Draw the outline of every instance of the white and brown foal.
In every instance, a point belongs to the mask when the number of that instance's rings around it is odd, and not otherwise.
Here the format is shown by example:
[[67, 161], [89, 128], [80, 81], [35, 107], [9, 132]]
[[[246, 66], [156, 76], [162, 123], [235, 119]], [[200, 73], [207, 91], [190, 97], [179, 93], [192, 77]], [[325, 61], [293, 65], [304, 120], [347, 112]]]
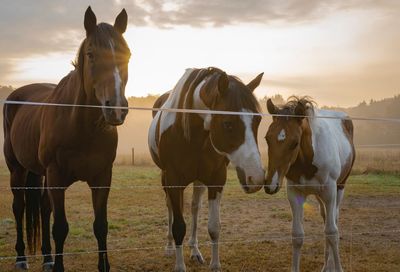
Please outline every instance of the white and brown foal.
[[[203, 192], [208, 186], [209, 214], [208, 229], [212, 242], [212, 255], [210, 269], [217, 272], [221, 267], [219, 259], [218, 246], [220, 227], [220, 202], [223, 187], [226, 181], [227, 166], [230, 161], [236, 167], [238, 178], [245, 192], [250, 193], [258, 191], [264, 183], [264, 172], [257, 144], [257, 130], [262, 117], [247, 115], [224, 115], [177, 113], [160, 111], [153, 113], [153, 119], [149, 132], [149, 145], [151, 154], [154, 161], [162, 171], [162, 184], [166, 193], [169, 218], [169, 226], [167, 251], [174, 250], [173, 239], [175, 240], [176, 260], [175, 271], [185, 271], [182, 243], [186, 232], [186, 225], [182, 214], [183, 194], [185, 187], [194, 182], [195, 186], [193, 191], [192, 210], [193, 219], [189, 244], [191, 248], [191, 258], [203, 264], [204, 260], [198, 248], [197, 235], [197, 220]], [[207, 69], [188, 69], [171, 92], [165, 94], [156, 101], [154, 108], [175, 109], [191, 109], [248, 112], [259, 113], [259, 105], [253, 93], [254, 89], [260, 84], [262, 73], [247, 85], [243, 84], [238, 78], [231, 76], [216, 68]]]
[[[339, 253], [339, 238], [338, 227], [339, 207], [344, 194], [344, 185], [350, 173], [355, 157], [355, 152], [353, 142], [353, 125], [351, 120], [345, 119], [347, 114], [340, 112], [314, 109], [312, 102], [306, 98], [300, 98], [293, 97], [287, 104], [281, 107], [275, 106], [271, 100], [267, 100], [267, 107], [270, 114], [294, 115], [292, 116], [273, 117], [273, 121], [269, 128], [265, 138], [268, 144], [268, 153], [269, 159], [265, 190], [269, 195], [278, 192], [285, 176], [287, 180], [287, 195], [291, 206], [293, 219], [292, 234], [293, 253], [292, 260], [292, 271], [300, 271], [300, 251], [304, 240], [303, 217], [303, 205], [308, 195], [313, 194], [318, 199], [320, 206], [320, 211], [325, 223], [325, 234], [326, 238], [325, 251], [325, 262], [323, 271], [342, 271]], [[333, 119], [317, 118], [314, 116], [332, 116], [337, 118]]]

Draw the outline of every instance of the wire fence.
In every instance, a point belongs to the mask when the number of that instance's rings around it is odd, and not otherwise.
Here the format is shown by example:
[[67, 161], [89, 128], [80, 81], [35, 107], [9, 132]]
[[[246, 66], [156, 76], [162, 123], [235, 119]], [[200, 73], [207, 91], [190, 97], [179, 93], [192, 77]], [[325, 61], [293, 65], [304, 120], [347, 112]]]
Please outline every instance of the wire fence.
[[225, 111], [190, 109], [162, 108], [144, 107], [139, 107], [129, 106], [125, 107], [119, 106], [108, 106], [98, 105], [78, 104], [56, 103], [32, 102], [28, 101], [0, 100], [0, 104], [15, 105], [45, 106], [62, 107], [75, 108], [77, 107], [82, 108], [105, 109], [135, 110], [150, 111], [157, 111], [177, 113], [207, 114], [218, 115], [241, 115], [250, 116], [273, 117], [289, 117], [306, 118], [329, 119], [351, 120], [360, 121], [372, 121], [379, 122], [400, 123], [400, 118], [390, 118], [368, 117], [360, 117], [319, 115], [314, 115], [310, 116], [306, 115], [275, 114], [265, 113], [245, 112]]
[[[106, 109], [119, 109], [130, 110], [153, 111], [158, 111], [178, 113], [209, 114], [228, 115], [246, 115], [268, 117], [299, 117], [329, 119], [336, 119], [360, 121], [367, 121], [393, 123], [400, 123], [400, 118], [385, 118], [363, 117], [337, 116], [321, 116], [317, 115], [311, 116], [297, 116], [281, 114], [258, 113], [246, 112], [218, 111], [206, 110], [184, 109], [151, 108], [149, 107], [118, 107], [95, 105], [67, 104], [20, 101], [0, 100], [0, 104], [15, 105], [44, 106], [48, 106], [74, 108], [79, 107], [83, 108]], [[104, 251], [94, 250], [88, 250], [76, 252], [65, 252], [61, 254], [64, 256], [71, 256], [88, 254], [109, 253], [120, 253], [141, 250], [150, 250], [163, 249], [164, 245], [159, 244], [157, 245], [147, 245], [123, 248], [115, 248]], [[236, 239], [219, 241], [218, 244], [225, 245], [263, 243], [261, 242], [291, 240], [299, 237], [294, 237], [287, 235], [265, 237], [258, 239], [250, 239], [240, 240]], [[190, 186], [167, 186], [148, 184], [134, 184], [123, 186], [93, 186], [88, 188], [95, 189], [112, 189], [123, 190], [127, 189], [172, 188], [185, 188]], [[350, 237], [352, 246], [353, 236], [366, 235], [379, 235], [400, 233], [400, 229], [359, 232], [353, 232], [353, 222], [349, 233], [341, 233], [340, 237]], [[15, 190], [41, 190], [45, 189], [64, 190], [69, 186], [22, 187], [14, 187], [2, 186], [0, 190], [10, 189]], [[400, 147], [400, 144], [395, 143], [393, 144], [385, 144], [357, 145], [356, 148], [389, 148]], [[190, 187], [235, 187], [240, 188], [241, 184], [225, 184], [224, 186], [218, 185], [193, 185]], [[307, 240], [321, 240], [326, 238], [326, 235], [310, 235], [303, 237]], [[0, 256], [0, 261], [6, 261], [14, 258], [17, 256]], [[42, 254], [27, 255], [26, 258], [42, 258]], [[285, 184], [285, 186], [294, 186], [298, 187], [307, 186], [311, 186], [304, 184], [297, 184], [295, 185]], [[204, 242], [197, 244], [200, 246], [209, 246], [212, 242]], [[387, 184], [384, 186], [399, 186], [399, 184]], [[352, 183], [345, 186], [357, 186], [357, 183]], [[260, 185], [248, 185], [248, 187], [256, 186], [260, 188]], [[56, 256], [60, 254], [50, 254], [47, 256]], [[352, 259], [352, 254], [350, 254], [350, 264]], [[324, 186], [323, 184], [318, 186]]]
[[[236, 244], [248, 244], [268, 242], [275, 241], [290, 241], [294, 239], [302, 238], [306, 240], [313, 241], [323, 240], [327, 237], [336, 237], [337, 235], [324, 235], [316, 235], [294, 236], [289, 235], [279, 236], [271, 236], [258, 239], [248, 239], [242, 240], [235, 239], [220, 241], [218, 243], [208, 242], [203, 242], [196, 244], [199, 246], [209, 246], [213, 244], [225, 245]], [[96, 249], [84, 251], [74, 252], [65, 252], [61, 254], [44, 254], [25, 255], [26, 258], [40, 258], [48, 256], [67, 256], [82, 255], [104, 253], [109, 253], [124, 252], [142, 250], [147, 250], [164, 249], [165, 245], [160, 243], [159, 245], [149, 246], [140, 246], [124, 248], [117, 248], [105, 250], [96, 250]], [[400, 229], [393, 229], [395, 230], [375, 231], [354, 232], [346, 233], [342, 233], [338, 236], [343, 237], [350, 237], [364, 235], [376, 235], [387, 234], [400, 233]], [[8, 260], [17, 258], [15, 256], [0, 256], [0, 261]]]

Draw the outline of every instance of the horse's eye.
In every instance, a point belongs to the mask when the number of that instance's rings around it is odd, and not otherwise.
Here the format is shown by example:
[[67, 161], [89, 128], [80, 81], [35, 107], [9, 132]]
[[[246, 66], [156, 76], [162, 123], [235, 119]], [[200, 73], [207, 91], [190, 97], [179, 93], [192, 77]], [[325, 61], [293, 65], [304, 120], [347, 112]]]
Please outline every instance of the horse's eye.
[[223, 124], [223, 128], [226, 130], [231, 131], [233, 128], [233, 123], [229, 121], [224, 121]]
[[294, 150], [299, 144], [299, 142], [297, 141], [293, 141], [289, 147], [290, 150]]
[[94, 61], [94, 54], [90, 52], [89, 52], [85, 55], [87, 55], [88, 59], [92, 61], [93, 59]]

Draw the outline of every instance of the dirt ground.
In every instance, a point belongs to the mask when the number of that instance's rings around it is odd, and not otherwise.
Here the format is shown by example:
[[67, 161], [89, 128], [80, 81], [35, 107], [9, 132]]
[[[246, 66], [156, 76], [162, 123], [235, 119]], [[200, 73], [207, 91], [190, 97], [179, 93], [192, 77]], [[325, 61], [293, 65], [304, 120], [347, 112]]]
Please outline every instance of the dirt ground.
[[[151, 167], [139, 167], [119, 166], [114, 169], [113, 185], [109, 201], [109, 235], [108, 240], [109, 254], [112, 271], [172, 271], [174, 264], [174, 257], [164, 257], [167, 224], [164, 197], [160, 184], [158, 169]], [[291, 214], [284, 190], [273, 196], [267, 195], [262, 191], [252, 195], [246, 195], [240, 188], [234, 172], [230, 170], [228, 183], [224, 191], [221, 212], [222, 227], [220, 253], [222, 267], [223, 271], [289, 271], [291, 258]], [[340, 252], [344, 271], [400, 271], [400, 175], [370, 174], [367, 175], [353, 175], [349, 180], [341, 210], [339, 227], [341, 235], [340, 244]], [[64, 257], [66, 271], [95, 271], [97, 267], [97, 246], [92, 230], [93, 215], [90, 197], [90, 191], [85, 183], [75, 183], [67, 192], [66, 204], [70, 230], [65, 246], [65, 252], [73, 253]], [[324, 238], [323, 233], [323, 222], [319, 215], [318, 204], [311, 196], [305, 205], [305, 226], [306, 238], [302, 251], [301, 265], [302, 271], [320, 271], [323, 265]], [[15, 256], [14, 246], [16, 235], [11, 207], [12, 195], [8, 187], [8, 171], [2, 166], [0, 170], [0, 271], [13, 271], [14, 259], [1, 259], [6, 256]], [[210, 249], [207, 228], [207, 203], [205, 194], [200, 220], [199, 233], [200, 249], [208, 263], [210, 260]], [[185, 247], [186, 264], [188, 271], [208, 271], [208, 265], [200, 265], [189, 260], [189, 248]], [[187, 242], [190, 225], [190, 195], [192, 190], [188, 187], [185, 199], [185, 213], [188, 230], [185, 240]], [[40, 271], [41, 257], [29, 258], [31, 271]]]

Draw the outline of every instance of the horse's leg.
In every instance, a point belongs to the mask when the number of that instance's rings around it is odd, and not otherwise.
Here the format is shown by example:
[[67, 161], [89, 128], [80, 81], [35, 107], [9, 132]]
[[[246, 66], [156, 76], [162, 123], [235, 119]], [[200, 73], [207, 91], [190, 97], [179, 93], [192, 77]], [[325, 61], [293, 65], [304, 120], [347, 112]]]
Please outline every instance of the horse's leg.
[[[65, 209], [65, 189], [58, 189], [49, 189], [48, 192], [50, 201], [52, 206], [53, 216], [53, 221], [54, 219], [52, 230], [53, 239], [55, 243], [55, 261], [53, 269], [54, 272], [64, 272], [63, 257], [63, 253], [64, 243], [66, 238], [68, 234], [69, 228], [66, 216]], [[50, 166], [47, 170], [46, 174], [48, 186], [51, 187], [63, 186], [64, 179], [58, 170], [55, 166]]]
[[[21, 187], [21, 189], [12, 189], [13, 197], [13, 202], [12, 206], [14, 215], [16, 221], [17, 239], [16, 243], [15, 248], [17, 255], [15, 266], [17, 270], [24, 270], [28, 269], [28, 264], [25, 255], [25, 247], [23, 235], [23, 220], [25, 205], [24, 191]], [[25, 186], [27, 171], [21, 167], [17, 167], [11, 171], [10, 186], [16, 188]]]
[[174, 239], [172, 230], [173, 218], [173, 214], [172, 205], [167, 195], [166, 197], [166, 201], [168, 213], [168, 225], [167, 240], [167, 244], [165, 247], [165, 255], [168, 256], [173, 256], [175, 252], [175, 250]]
[[[43, 257], [43, 271], [51, 271], [54, 265], [53, 259], [51, 255], [51, 251], [50, 230], [50, 224], [51, 206], [48, 194], [47, 189], [45, 189], [42, 196], [41, 203], [41, 212], [42, 234], [42, 244], [41, 249]], [[45, 182], [45, 187], [47, 187], [47, 182]]]
[[[172, 231], [173, 217], [172, 205], [167, 195], [167, 193], [165, 190], [166, 196], [166, 201], [168, 216], [168, 225], [167, 240], [167, 244], [165, 247], [165, 255], [168, 256], [173, 256], [175, 252], [175, 248], [173, 235]], [[165, 186], [166, 184], [166, 175], [164, 170], [162, 173], [162, 185]]]
[[319, 202], [319, 206], [320, 214], [323, 219], [324, 222], [324, 224], [326, 220], [326, 216], [325, 205], [319, 196], [316, 196], [317, 201]]
[[192, 217], [191, 234], [189, 242], [189, 246], [191, 249], [191, 259], [203, 264], [205, 263], [204, 259], [198, 247], [197, 230], [198, 220], [199, 216], [199, 212], [201, 208], [202, 204], [201, 202], [201, 198], [206, 188], [203, 184], [199, 182], [194, 182], [192, 201], [191, 207]]
[[[332, 256], [331, 248], [329, 246], [325, 246], [324, 252], [325, 258], [323, 271], [334, 271], [334, 264]], [[325, 225], [326, 222], [326, 209], [325, 204], [318, 194], [316, 197], [319, 203], [319, 207], [321, 216], [323, 219]]]
[[301, 248], [303, 244], [304, 240], [304, 235], [303, 220], [304, 214], [303, 205], [306, 199], [304, 195], [300, 193], [292, 186], [287, 186], [287, 193], [289, 202], [291, 207], [293, 219], [292, 220], [292, 250], [293, 248], [292, 257], [292, 266], [291, 270], [296, 272], [300, 271]]
[[112, 170], [110, 168], [107, 172], [100, 176], [94, 181], [89, 183], [90, 187], [100, 186], [105, 188], [92, 188], [92, 199], [95, 218], [93, 226], [94, 233], [98, 243], [98, 248], [99, 252], [98, 257], [98, 270], [102, 272], [108, 272], [110, 269], [107, 252], [107, 236], [108, 232], [107, 211], [107, 203], [110, 189], [111, 181]]
[[338, 189], [337, 192], [336, 210], [336, 224], [338, 227], [339, 220], [340, 206], [344, 196], [344, 189]]
[[[325, 252], [325, 262], [324, 266], [323, 271], [342, 271], [342, 269], [339, 252], [339, 234], [337, 224], [337, 193], [336, 182], [333, 180], [329, 180], [327, 188], [322, 194], [322, 200], [324, 201], [326, 208], [325, 237], [326, 235]], [[330, 260], [333, 256], [333, 266], [331, 260]]]
[[219, 237], [221, 224], [220, 223], [220, 203], [222, 195], [222, 192], [220, 188], [210, 187], [208, 189], [208, 203], [209, 207], [208, 222], [208, 231], [211, 239], [212, 251], [212, 255], [211, 259], [210, 266], [211, 271], [221, 271], [221, 266], [219, 258]]
[[186, 271], [186, 267], [184, 262], [183, 249], [183, 240], [186, 233], [186, 225], [182, 214], [183, 210], [183, 188], [166, 188], [167, 196], [171, 204], [173, 213], [173, 218], [172, 231], [175, 242], [176, 250], [176, 262], [174, 271], [179, 272]]

